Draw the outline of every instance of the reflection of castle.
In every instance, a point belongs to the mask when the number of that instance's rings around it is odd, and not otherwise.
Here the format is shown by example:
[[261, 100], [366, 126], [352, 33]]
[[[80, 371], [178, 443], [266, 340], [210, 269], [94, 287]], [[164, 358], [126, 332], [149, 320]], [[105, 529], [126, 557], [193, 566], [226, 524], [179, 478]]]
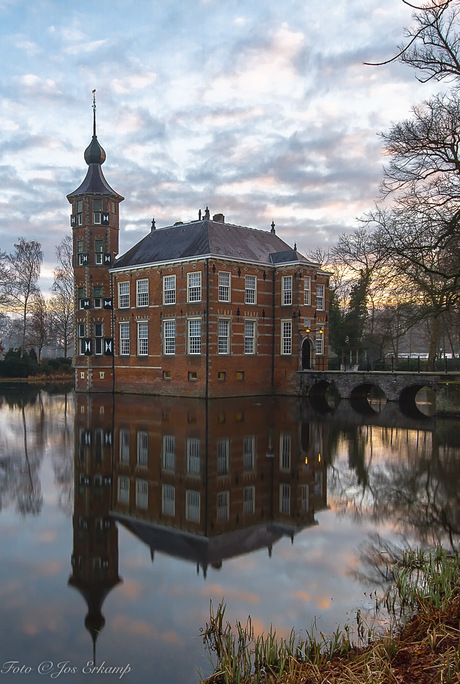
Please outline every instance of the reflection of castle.
[[140, 404], [137, 397], [124, 397], [115, 407], [113, 502], [113, 515], [147, 544], [152, 552], [156, 550], [196, 562], [205, 572], [208, 565], [219, 567], [225, 559], [263, 547], [271, 548], [274, 542], [283, 536], [293, 537], [297, 531], [314, 523], [314, 510], [325, 503], [323, 464], [318, 465], [316, 444], [309, 453], [302, 453], [301, 436], [295, 401], [277, 400], [220, 400], [209, 403], [200, 400], [146, 399]]
[[264, 548], [271, 552], [274, 543], [284, 536], [293, 539], [297, 532], [315, 523], [314, 512], [326, 506], [325, 433], [319, 423], [301, 422], [296, 398], [283, 398], [203, 400], [94, 394], [77, 396], [75, 427], [75, 491], [73, 572], [69, 583], [79, 589], [88, 604], [87, 627], [95, 639], [104, 622], [101, 612], [103, 599], [119, 581], [117, 532], [114, 521], [122, 524], [149, 547], [152, 559], [156, 550], [195, 563], [205, 576], [208, 565], [218, 569], [226, 559]]

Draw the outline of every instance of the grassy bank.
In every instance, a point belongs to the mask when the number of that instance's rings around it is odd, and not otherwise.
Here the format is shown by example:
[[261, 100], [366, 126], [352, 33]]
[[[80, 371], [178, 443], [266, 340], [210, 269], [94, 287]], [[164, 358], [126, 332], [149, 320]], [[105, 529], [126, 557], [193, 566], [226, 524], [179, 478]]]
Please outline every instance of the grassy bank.
[[216, 612], [211, 609], [210, 620], [203, 631], [203, 640], [213, 662], [214, 674], [200, 681], [210, 684], [247, 684], [251, 683], [308, 684], [422, 684], [460, 682], [460, 556], [437, 549], [430, 553], [421, 551], [404, 553], [401, 561], [392, 567], [393, 580], [383, 600], [391, 621], [385, 633], [378, 635], [366, 627], [358, 613], [355, 639], [350, 638], [351, 629], [346, 627], [329, 637], [308, 632], [305, 637], [296, 636], [293, 631], [288, 639], [280, 639], [272, 629], [267, 635], [255, 636], [250, 617], [244, 626], [238, 622], [233, 628], [225, 619], [225, 605], [219, 605]]

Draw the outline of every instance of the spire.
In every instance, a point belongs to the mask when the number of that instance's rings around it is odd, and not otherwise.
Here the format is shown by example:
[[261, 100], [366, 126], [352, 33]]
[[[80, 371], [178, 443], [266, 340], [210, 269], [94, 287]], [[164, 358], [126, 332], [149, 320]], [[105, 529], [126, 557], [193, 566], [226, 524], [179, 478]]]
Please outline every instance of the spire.
[[92, 90], [92, 97], [93, 121], [93, 134], [92, 139], [84, 154], [85, 160], [89, 167], [85, 178], [78, 188], [67, 196], [68, 202], [72, 202], [74, 198], [80, 195], [89, 193], [94, 194], [109, 195], [119, 201], [123, 201], [123, 197], [113, 190], [107, 182], [102, 171], [101, 167], [106, 159], [106, 155], [104, 150], [97, 140], [96, 129], [96, 90]]
[[106, 159], [106, 155], [104, 150], [98, 142], [96, 132], [96, 90], [92, 90], [93, 102], [92, 106], [93, 112], [93, 134], [91, 142], [85, 151], [84, 156], [85, 160], [88, 165], [93, 164], [103, 164]]
[[93, 112], [93, 137], [97, 137], [96, 132], [96, 89], [92, 89], [93, 99], [93, 106], [92, 104]]

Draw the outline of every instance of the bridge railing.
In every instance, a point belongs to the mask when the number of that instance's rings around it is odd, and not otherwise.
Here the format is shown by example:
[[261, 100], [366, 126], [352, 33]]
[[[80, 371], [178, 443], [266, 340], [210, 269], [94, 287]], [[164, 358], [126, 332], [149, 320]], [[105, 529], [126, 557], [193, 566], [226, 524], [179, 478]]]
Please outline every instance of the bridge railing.
[[329, 359], [326, 369], [324, 362], [320, 368], [317, 364], [317, 370], [366, 371], [383, 371], [392, 372], [403, 371], [416, 373], [419, 372], [439, 372], [444, 373], [460, 371], [460, 358], [437, 358], [434, 362], [420, 356], [414, 357], [397, 357], [391, 356], [384, 359], [372, 361], [368, 359], [354, 365], [341, 363], [339, 359]]

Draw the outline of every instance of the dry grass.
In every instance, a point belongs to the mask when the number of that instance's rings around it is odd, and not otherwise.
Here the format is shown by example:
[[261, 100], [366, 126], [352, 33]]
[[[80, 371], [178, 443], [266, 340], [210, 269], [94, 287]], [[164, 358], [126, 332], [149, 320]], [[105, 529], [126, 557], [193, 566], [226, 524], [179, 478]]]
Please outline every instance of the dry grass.
[[438, 549], [432, 553], [416, 552], [407, 555], [402, 565], [393, 567], [394, 582], [387, 594], [388, 603], [396, 615], [396, 600], [400, 612], [397, 630], [394, 625], [382, 636], [373, 638], [369, 631], [366, 636], [369, 645], [361, 647], [352, 646], [348, 630], [338, 631], [332, 637], [317, 640], [307, 632], [307, 640], [299, 640], [292, 631], [289, 640], [278, 640], [272, 631], [266, 636], [255, 637], [250, 618], [244, 627], [237, 623], [236, 632], [224, 621], [225, 607], [222, 603], [214, 616], [211, 608], [211, 619], [203, 633], [203, 639], [209, 651], [217, 656], [214, 674], [201, 682], [209, 684], [439, 684], [460, 683], [460, 558], [458, 554], [453, 557]]
[[365, 649], [352, 650], [345, 656], [334, 657], [320, 667], [311, 663], [292, 662], [289, 670], [279, 677], [274, 676], [265, 680], [283, 684], [391, 684], [427, 684], [460, 682], [460, 595], [444, 610], [419, 611], [396, 637], [384, 636]]

